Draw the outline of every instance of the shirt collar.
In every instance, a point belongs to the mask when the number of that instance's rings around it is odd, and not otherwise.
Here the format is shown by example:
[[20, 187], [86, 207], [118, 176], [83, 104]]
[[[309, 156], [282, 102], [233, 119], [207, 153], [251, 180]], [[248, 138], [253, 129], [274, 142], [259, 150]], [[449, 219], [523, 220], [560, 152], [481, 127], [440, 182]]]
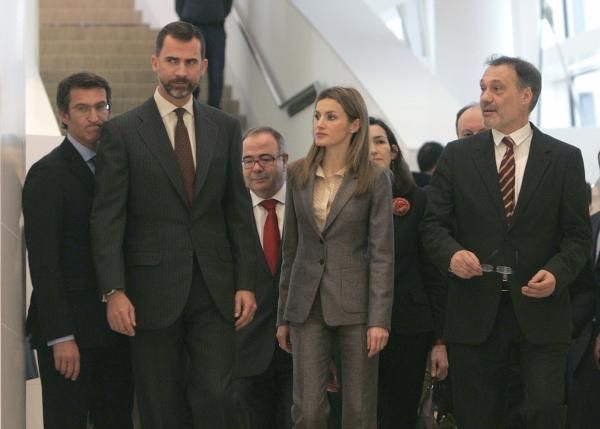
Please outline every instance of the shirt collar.
[[[271, 197], [267, 199], [275, 199], [278, 203], [283, 204], [285, 204], [286, 186], [285, 182], [280, 188], [272, 197]], [[255, 207], [265, 200], [265, 198], [260, 197], [257, 195], [251, 190], [250, 189], [250, 193], [252, 201], [252, 206]]]
[[[514, 142], [517, 147], [528, 138], [532, 135], [532, 130], [531, 126], [528, 121], [526, 125], [510, 134], [509, 135]], [[506, 135], [497, 130], [492, 129], [492, 133], [495, 145], [498, 146], [501, 144], [502, 140]]]
[[[178, 106], [176, 106], [162, 96], [159, 91], [157, 86], [154, 95], [154, 99], [160, 114], [163, 119], [168, 115], [178, 108]], [[182, 106], [185, 110], [193, 116], [193, 101], [191, 96], [184, 106]]]
[[[326, 178], [324, 172], [321, 165], [318, 165], [315, 174], [317, 177]], [[342, 178], [345, 176], [346, 168], [342, 166], [334, 175]]]
[[85, 146], [79, 142], [71, 135], [67, 132], [67, 138], [72, 145], [78, 152], [85, 162], [87, 162], [91, 159], [95, 158], [97, 152]]

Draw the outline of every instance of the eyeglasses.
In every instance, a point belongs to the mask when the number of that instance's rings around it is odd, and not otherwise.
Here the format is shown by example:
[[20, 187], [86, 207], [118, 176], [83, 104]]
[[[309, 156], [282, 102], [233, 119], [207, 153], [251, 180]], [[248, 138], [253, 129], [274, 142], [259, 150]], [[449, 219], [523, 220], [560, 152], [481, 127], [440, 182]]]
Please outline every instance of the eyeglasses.
[[[508, 276], [514, 274], [513, 269], [509, 266], [501, 265], [497, 265], [493, 263], [482, 263], [481, 268], [482, 272], [490, 273], [494, 272], [502, 275], [502, 281], [508, 281]], [[498, 254], [498, 250], [496, 250], [486, 259], [489, 261], [494, 261], [497, 254]]]
[[243, 168], [248, 169], [252, 169], [257, 162], [263, 168], [270, 166], [274, 164], [275, 160], [282, 157], [282, 155], [273, 156], [269, 154], [261, 154], [256, 159], [250, 156], [242, 158], [242, 162]]
[[72, 107], [75, 112], [81, 115], [89, 115], [93, 109], [99, 115], [105, 114], [110, 111], [110, 104], [102, 102], [92, 106], [93, 105], [82, 104], [78, 104]]

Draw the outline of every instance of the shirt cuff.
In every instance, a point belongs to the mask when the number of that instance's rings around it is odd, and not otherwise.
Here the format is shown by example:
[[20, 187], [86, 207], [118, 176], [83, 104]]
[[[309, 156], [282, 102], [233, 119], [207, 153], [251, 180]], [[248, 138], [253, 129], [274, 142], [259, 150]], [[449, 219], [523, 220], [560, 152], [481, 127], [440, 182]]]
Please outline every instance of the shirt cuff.
[[69, 335], [62, 337], [48, 341], [47, 344], [50, 348], [51, 347], [59, 343], [75, 340], [75, 339], [74, 335]]

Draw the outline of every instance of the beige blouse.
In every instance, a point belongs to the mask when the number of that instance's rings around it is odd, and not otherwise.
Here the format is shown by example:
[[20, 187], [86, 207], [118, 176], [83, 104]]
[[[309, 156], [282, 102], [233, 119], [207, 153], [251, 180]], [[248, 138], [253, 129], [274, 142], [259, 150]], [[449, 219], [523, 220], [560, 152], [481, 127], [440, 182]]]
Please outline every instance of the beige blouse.
[[324, 227], [333, 201], [343, 181], [345, 173], [345, 168], [340, 169], [331, 177], [327, 178], [320, 164], [316, 169], [313, 194], [313, 205], [315, 220], [321, 232]]

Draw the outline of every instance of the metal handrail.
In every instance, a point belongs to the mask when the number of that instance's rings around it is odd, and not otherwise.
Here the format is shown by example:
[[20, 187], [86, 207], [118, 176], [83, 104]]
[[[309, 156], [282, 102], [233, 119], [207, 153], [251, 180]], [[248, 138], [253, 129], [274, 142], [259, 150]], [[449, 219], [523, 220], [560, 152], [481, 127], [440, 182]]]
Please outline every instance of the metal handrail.
[[255, 42], [247, 30], [234, 3], [231, 14], [237, 25], [260, 72], [262, 75], [274, 101], [280, 109], [287, 109], [288, 115], [292, 116], [301, 110], [314, 102], [319, 91], [319, 86], [317, 82], [313, 82], [293, 96], [286, 100], [284, 100], [280, 90], [274, 79]]

